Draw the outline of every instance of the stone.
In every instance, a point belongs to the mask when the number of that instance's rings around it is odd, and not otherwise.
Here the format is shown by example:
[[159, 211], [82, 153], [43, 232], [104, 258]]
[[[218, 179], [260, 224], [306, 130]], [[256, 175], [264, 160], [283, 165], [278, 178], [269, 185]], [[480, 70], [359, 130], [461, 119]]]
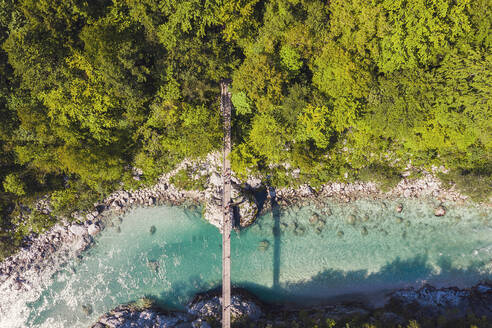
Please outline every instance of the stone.
[[443, 216], [446, 214], [446, 209], [442, 204], [438, 206], [434, 211], [434, 215], [438, 217]]
[[153, 235], [156, 233], [156, 227], [153, 225], [152, 225], [149, 230], [150, 234]]
[[368, 229], [364, 226], [362, 229], [361, 234], [364, 236], [368, 235]]
[[346, 220], [348, 224], [353, 225], [355, 224], [357, 219], [355, 215], [351, 214], [353, 215], [349, 215]]
[[72, 224], [69, 229], [74, 235], [79, 236], [83, 236], [87, 233], [87, 229], [84, 226], [76, 224]]
[[82, 310], [84, 313], [84, 314], [88, 316], [92, 314], [93, 310], [92, 306], [89, 304], [85, 305], [82, 305]]
[[101, 229], [100, 228], [98, 224], [93, 224], [95, 223], [91, 224], [90, 224], [87, 229], [88, 233], [92, 236], [96, 235]]
[[343, 237], [344, 236], [344, 232], [340, 230], [337, 232], [337, 236], [339, 237]]
[[214, 186], [218, 187], [222, 186], [223, 183], [221, 175], [220, 176], [217, 172], [213, 172], [210, 176], [209, 181], [210, 184]]
[[315, 213], [310, 217], [309, 222], [312, 226], [313, 225], [317, 224], [319, 221], [319, 215], [316, 213]]
[[299, 191], [298, 191], [300, 195], [304, 197], [312, 195], [314, 192], [314, 190], [308, 185], [302, 185], [301, 187], [300, 185]]
[[401, 213], [403, 209], [403, 205], [402, 204], [398, 204], [396, 207], [396, 211], [397, 213]]

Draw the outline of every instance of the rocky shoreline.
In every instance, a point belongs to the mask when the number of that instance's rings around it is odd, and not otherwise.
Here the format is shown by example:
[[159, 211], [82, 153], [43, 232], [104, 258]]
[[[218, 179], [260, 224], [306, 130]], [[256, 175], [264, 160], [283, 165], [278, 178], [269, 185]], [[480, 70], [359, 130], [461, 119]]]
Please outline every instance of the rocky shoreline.
[[[93, 210], [83, 213], [73, 213], [71, 220], [65, 218], [51, 229], [31, 241], [28, 246], [0, 263], [0, 316], [4, 315], [12, 305], [21, 300], [35, 299], [40, 289], [57, 270], [70, 259], [80, 255], [93, 241], [94, 236], [101, 231], [108, 222], [137, 206], [180, 205], [191, 205], [204, 204], [204, 218], [219, 229], [221, 221], [221, 203], [222, 181], [220, 174], [221, 160], [220, 154], [216, 153], [208, 156], [205, 160], [197, 162], [184, 161], [173, 171], [163, 175], [154, 186], [133, 191], [118, 191], [110, 195], [102, 202], [94, 205]], [[413, 198], [430, 198], [439, 202], [451, 202], [459, 204], [466, 204], [468, 198], [455, 191], [441, 188], [440, 181], [429, 172], [419, 180], [404, 179], [394, 188], [385, 194], [373, 183], [333, 183], [324, 185], [316, 189], [306, 185], [295, 188], [283, 188], [269, 191], [259, 178], [250, 178], [244, 184], [233, 177], [233, 191], [232, 200], [236, 208], [238, 226], [245, 227], [254, 222], [257, 215], [269, 210], [272, 196], [280, 206], [311, 204], [322, 207], [325, 199], [347, 202], [362, 198], [378, 199]], [[171, 182], [172, 176], [182, 169], [189, 169], [198, 177], [207, 177], [207, 187], [204, 191], [178, 189]], [[45, 211], [50, 212], [49, 203], [41, 203]], [[441, 215], [445, 214], [445, 208], [439, 205], [436, 210], [444, 211]], [[254, 197], [261, 193], [264, 199], [260, 201]]]
[[[274, 327], [302, 327], [329, 322], [336, 323], [338, 327], [356, 319], [371, 324], [381, 324], [385, 326], [407, 325], [411, 320], [423, 321], [432, 327], [434, 322], [444, 316], [447, 321], [451, 322], [472, 316], [488, 320], [492, 319], [492, 285], [483, 283], [468, 289], [447, 288], [437, 289], [431, 286], [425, 286], [419, 289], [410, 288], [396, 291], [388, 295], [388, 302], [383, 307], [371, 308], [362, 304], [354, 303], [337, 304], [311, 309], [285, 309], [275, 305], [264, 304], [251, 295], [244, 291], [237, 289], [233, 291], [232, 304], [232, 321], [237, 326]], [[220, 326], [221, 316], [221, 299], [217, 290], [197, 296], [187, 305], [186, 311], [180, 312], [166, 311], [154, 306], [139, 308], [135, 303], [120, 306], [100, 317], [91, 328], [150, 327], [199, 327], [204, 328]]]

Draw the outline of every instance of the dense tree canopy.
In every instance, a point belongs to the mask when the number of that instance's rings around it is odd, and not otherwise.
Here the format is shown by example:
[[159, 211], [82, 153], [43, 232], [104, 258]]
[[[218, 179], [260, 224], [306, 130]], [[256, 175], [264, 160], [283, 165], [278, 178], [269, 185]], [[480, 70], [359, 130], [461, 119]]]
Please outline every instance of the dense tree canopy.
[[357, 178], [361, 169], [372, 167], [401, 168], [410, 162], [418, 166], [442, 165], [457, 172], [478, 174], [490, 180], [491, 160], [492, 3], [486, 0], [417, 0], [412, 2], [389, 0], [179, 0], [66, 0], [0, 0], [0, 174], [2, 229], [10, 229], [8, 215], [16, 202], [31, 199], [40, 193], [53, 193], [57, 208], [69, 208], [77, 191], [102, 195], [124, 183], [132, 185], [131, 167], [143, 169], [143, 182], [150, 182], [185, 157], [196, 158], [220, 147], [219, 80], [232, 77], [232, 99], [235, 106], [233, 168], [242, 178], [253, 172], [272, 175], [279, 184], [287, 175], [277, 164], [301, 170], [301, 180], [317, 184], [333, 180]]

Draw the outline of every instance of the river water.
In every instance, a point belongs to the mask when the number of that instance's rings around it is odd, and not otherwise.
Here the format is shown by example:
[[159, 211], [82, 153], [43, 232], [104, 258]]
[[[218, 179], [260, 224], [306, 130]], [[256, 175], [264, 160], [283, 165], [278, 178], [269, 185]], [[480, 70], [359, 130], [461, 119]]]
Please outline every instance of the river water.
[[[310, 207], [278, 209], [259, 218], [255, 224], [237, 234], [233, 232], [232, 247], [232, 283], [247, 289], [266, 301], [304, 305], [324, 303], [340, 299], [381, 301], [385, 293], [396, 288], [424, 285], [468, 287], [486, 279], [492, 279], [492, 215], [490, 211], [474, 207], [448, 207], [448, 212], [443, 218], [432, 215], [435, 203], [410, 200], [401, 201], [404, 210], [399, 214], [394, 210], [398, 202], [359, 200], [350, 204], [330, 203], [323, 209]], [[113, 227], [107, 227], [97, 238], [94, 246], [56, 273], [35, 302], [25, 304], [23, 321], [15, 322], [20, 327], [87, 327], [100, 315], [120, 304], [133, 301], [145, 295], [157, 298], [162, 305], [181, 310], [193, 295], [219, 286], [221, 277], [221, 237], [217, 229], [203, 220], [200, 209], [193, 210], [177, 207], [163, 207], [139, 208], [130, 212]], [[90, 306], [93, 312], [88, 315], [82, 306]]]

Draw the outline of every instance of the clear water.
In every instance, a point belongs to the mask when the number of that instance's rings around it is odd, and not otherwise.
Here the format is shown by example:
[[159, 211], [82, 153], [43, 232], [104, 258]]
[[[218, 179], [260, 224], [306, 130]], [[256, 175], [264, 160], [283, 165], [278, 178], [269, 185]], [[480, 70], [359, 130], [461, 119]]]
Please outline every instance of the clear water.
[[[431, 214], [434, 204], [405, 200], [403, 213], [395, 212], [396, 202], [361, 201], [348, 204], [330, 204], [324, 210], [308, 207], [277, 210], [260, 218], [255, 225], [232, 236], [232, 278], [234, 284], [245, 287], [266, 301], [303, 304], [327, 302], [345, 297], [358, 300], [380, 298], [386, 291], [407, 286], [419, 286], [426, 282], [438, 286], [470, 286], [482, 280], [492, 279], [492, 216], [490, 211], [474, 207], [449, 208], [446, 216], [438, 218]], [[25, 305], [28, 314], [17, 326], [38, 327], [86, 327], [100, 315], [120, 304], [135, 300], [144, 295], [156, 297], [166, 306], [182, 309], [194, 294], [219, 286], [221, 277], [221, 237], [216, 228], [203, 221], [199, 210], [192, 211], [176, 207], [139, 208], [128, 214], [119, 225], [105, 229], [97, 238], [96, 245], [57, 273], [36, 301]], [[309, 222], [313, 212], [317, 212], [326, 224]], [[94, 312], [87, 316], [81, 308], [89, 303]], [[352, 213], [357, 217], [355, 224], [348, 219]], [[332, 215], [322, 214], [329, 207]], [[155, 234], [150, 233], [151, 226], [155, 226]]]

